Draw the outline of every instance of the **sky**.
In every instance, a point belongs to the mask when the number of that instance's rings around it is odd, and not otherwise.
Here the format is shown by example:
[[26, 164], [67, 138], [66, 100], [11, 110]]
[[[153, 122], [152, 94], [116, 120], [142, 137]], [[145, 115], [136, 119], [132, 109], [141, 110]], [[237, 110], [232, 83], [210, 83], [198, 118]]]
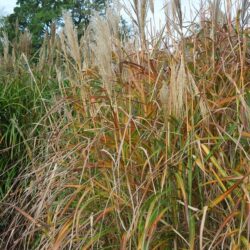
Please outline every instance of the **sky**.
[[0, 15], [4, 15], [12, 13], [15, 6], [16, 6], [16, 1], [18, 0], [0, 0]]
[[[8, 14], [12, 13], [15, 6], [16, 6], [16, 1], [18, 0], [0, 0], [0, 14]], [[161, 9], [165, 2], [165, 0], [155, 0], [155, 11], [157, 12]], [[185, 8], [187, 9], [189, 5], [189, 2], [194, 3], [199, 1], [196, 0], [182, 0], [184, 7]], [[126, 0], [125, 1], [126, 3]]]

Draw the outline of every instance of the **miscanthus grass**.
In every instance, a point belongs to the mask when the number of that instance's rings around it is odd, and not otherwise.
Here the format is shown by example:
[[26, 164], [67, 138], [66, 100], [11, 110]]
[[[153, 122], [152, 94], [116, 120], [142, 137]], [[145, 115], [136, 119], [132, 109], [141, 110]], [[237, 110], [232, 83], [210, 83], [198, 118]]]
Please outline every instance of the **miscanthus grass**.
[[108, 16], [94, 15], [83, 37], [79, 38], [68, 13], [64, 14], [65, 27], [57, 35], [54, 23], [50, 34], [45, 35], [43, 45], [34, 57], [30, 52], [30, 33], [16, 34], [22, 38], [11, 44], [6, 34], [2, 34], [1, 42], [4, 48], [1, 56], [0, 83], [0, 245], [2, 249], [153, 249], [250, 249], [250, 187], [249, 183], [250, 147], [250, 60], [249, 1], [218, 1], [202, 1], [201, 9], [195, 14], [196, 18], [189, 24], [185, 23], [180, 1], [169, 1], [165, 7], [166, 23], [161, 30], [150, 32], [150, 24], [147, 20], [147, 12], [154, 12], [154, 1], [130, 1], [132, 8], [130, 14], [134, 24], [133, 32], [129, 37], [122, 36], [119, 20], [119, 10], [124, 3], [107, 10]]

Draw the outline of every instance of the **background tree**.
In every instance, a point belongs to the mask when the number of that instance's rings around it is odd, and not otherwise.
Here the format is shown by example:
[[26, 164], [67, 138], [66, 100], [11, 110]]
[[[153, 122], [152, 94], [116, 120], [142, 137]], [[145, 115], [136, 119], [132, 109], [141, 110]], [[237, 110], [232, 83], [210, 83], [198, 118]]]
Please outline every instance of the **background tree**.
[[93, 10], [97, 11], [101, 14], [104, 14], [105, 12], [105, 8], [109, 1], [105, 0], [73, 0], [74, 3], [71, 10], [72, 12], [72, 16], [74, 23], [78, 28], [78, 32], [80, 36], [81, 35], [86, 27], [88, 26], [91, 16]]
[[82, 34], [88, 24], [91, 16], [91, 12], [95, 10], [101, 13], [104, 13], [105, 7], [108, 1], [109, 0], [18, 0], [17, 3], [18, 7], [14, 8], [14, 13], [8, 16], [6, 20], [5, 27], [8, 33], [10, 40], [14, 39], [16, 36], [16, 31], [18, 30], [22, 32], [27, 29], [31, 32], [32, 36], [32, 41], [34, 48], [40, 47], [45, 32], [50, 32], [50, 27], [55, 20], [58, 24], [62, 24], [62, 13], [64, 10], [69, 11], [72, 13], [73, 20], [75, 24], [79, 29]]

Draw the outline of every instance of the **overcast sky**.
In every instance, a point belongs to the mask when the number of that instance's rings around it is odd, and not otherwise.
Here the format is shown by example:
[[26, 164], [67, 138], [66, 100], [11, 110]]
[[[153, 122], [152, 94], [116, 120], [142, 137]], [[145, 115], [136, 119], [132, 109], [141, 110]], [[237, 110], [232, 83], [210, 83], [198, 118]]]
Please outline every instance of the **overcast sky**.
[[[13, 12], [14, 7], [16, 6], [16, 1], [18, 0], [0, 0], [0, 8], [1, 12], [4, 11], [6, 15], [7, 14], [11, 14], [9, 13]], [[156, 9], [158, 9], [162, 7], [165, 1], [166, 0], [155, 0]], [[186, 6], [188, 7], [188, 3], [191, 2], [193, 4], [197, 3], [199, 1], [195, 0], [182, 0], [182, 3]], [[126, 0], [125, 1], [126, 3]]]
[[16, 0], [0, 0], [0, 14], [8, 14], [12, 13], [14, 8], [16, 5]]

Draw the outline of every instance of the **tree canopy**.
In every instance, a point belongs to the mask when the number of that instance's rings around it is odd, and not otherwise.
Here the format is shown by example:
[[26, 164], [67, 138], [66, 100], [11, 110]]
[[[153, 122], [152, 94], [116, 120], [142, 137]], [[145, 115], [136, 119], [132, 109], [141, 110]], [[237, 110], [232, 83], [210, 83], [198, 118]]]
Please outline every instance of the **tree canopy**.
[[33, 39], [33, 44], [35, 47], [39, 47], [42, 41], [42, 38], [45, 32], [49, 32], [52, 22], [56, 22], [61, 25], [62, 17], [61, 19], [63, 10], [72, 12], [73, 20], [75, 24], [79, 29], [79, 31], [81, 34], [88, 24], [93, 10], [103, 13], [108, 0], [18, 0], [17, 3], [19, 6], [14, 9], [14, 13], [8, 16], [5, 21], [5, 30], [6, 28], [10, 39], [15, 37], [15, 32], [18, 28], [19, 31], [24, 31], [27, 29], [31, 32]]

